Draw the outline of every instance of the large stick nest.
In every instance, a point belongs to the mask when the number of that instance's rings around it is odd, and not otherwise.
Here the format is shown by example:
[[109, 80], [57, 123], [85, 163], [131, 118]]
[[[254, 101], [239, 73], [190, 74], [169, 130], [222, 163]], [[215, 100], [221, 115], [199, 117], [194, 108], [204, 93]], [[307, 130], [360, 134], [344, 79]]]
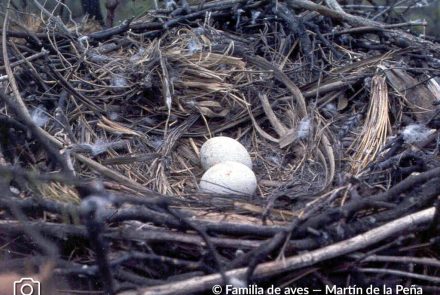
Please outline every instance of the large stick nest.
[[[173, 9], [153, 10], [113, 28], [92, 31], [88, 23], [65, 22], [34, 0], [41, 13], [25, 17], [12, 9], [6, 10], [2, 33], [1, 96], [1, 166], [3, 195], [0, 201], [3, 257], [0, 268], [11, 272], [0, 275], [8, 284], [23, 274], [41, 280], [46, 294], [79, 291], [130, 294], [192, 294], [212, 289], [213, 284], [298, 286], [322, 288], [327, 285], [417, 285], [426, 292], [438, 290], [438, 214], [434, 207], [440, 191], [440, 167], [438, 159], [438, 103], [440, 87], [436, 79], [440, 66], [440, 47], [434, 40], [409, 33], [405, 29], [426, 25], [422, 22], [402, 22], [405, 17], [393, 9], [386, 10], [373, 21], [349, 5], [346, 11], [335, 1], [325, 1], [327, 6], [304, 0], [282, 2], [256, 1], [219, 1], [191, 7], [184, 1]], [[214, 195], [200, 192], [198, 184], [203, 173], [199, 158], [200, 146], [209, 138], [220, 135], [236, 138], [249, 150], [259, 185], [255, 195]]]

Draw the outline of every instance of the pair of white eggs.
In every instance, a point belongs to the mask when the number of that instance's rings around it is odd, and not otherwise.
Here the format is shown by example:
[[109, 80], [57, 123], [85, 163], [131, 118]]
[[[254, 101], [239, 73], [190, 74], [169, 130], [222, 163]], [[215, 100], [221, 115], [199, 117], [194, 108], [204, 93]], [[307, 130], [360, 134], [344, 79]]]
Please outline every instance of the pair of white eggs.
[[210, 139], [203, 144], [200, 153], [202, 167], [206, 170], [200, 181], [200, 189], [205, 192], [224, 194], [240, 194], [251, 195], [256, 191], [257, 185], [256, 177], [252, 169], [252, 161], [248, 152], [244, 146], [237, 141], [229, 137], [219, 136]]

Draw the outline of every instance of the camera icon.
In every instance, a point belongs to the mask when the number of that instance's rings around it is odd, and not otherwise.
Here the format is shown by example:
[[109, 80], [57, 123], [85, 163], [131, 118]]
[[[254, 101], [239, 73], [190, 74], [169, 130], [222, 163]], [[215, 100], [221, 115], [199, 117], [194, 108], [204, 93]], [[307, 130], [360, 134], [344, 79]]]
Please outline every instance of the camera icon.
[[22, 278], [18, 281], [14, 281], [14, 290], [13, 295], [40, 295], [40, 282], [35, 280], [31, 278]]

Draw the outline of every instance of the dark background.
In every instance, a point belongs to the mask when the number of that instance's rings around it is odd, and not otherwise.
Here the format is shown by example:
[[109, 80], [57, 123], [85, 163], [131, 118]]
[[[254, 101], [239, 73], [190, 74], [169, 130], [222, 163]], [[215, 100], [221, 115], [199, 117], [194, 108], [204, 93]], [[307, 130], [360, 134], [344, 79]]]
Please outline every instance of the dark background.
[[[395, 19], [386, 21], [389, 23], [401, 22], [413, 20], [426, 20], [428, 23], [425, 33], [423, 28], [413, 28], [413, 30], [419, 33], [440, 37], [440, 0], [384, 0], [386, 1], [374, 0], [363, 1], [357, 0], [338, 0], [347, 12], [354, 12], [362, 14], [366, 17], [372, 18], [385, 8], [392, 6], [394, 11], [393, 15]], [[126, 18], [135, 17], [154, 7], [154, 0], [77, 0], [75, 1], [69, 0], [64, 1], [71, 11], [72, 16], [75, 21], [79, 21], [84, 15], [84, 10], [80, 2], [97, 2], [99, 6], [104, 22], [108, 13], [106, 6], [106, 1], [116, 1], [120, 2], [114, 12], [115, 24]], [[27, 13], [35, 10], [32, 0], [14, 0], [13, 3], [19, 8], [21, 13]], [[49, 0], [45, 1], [39, 0], [40, 3], [44, 3], [48, 10], [52, 10], [59, 0]], [[3, 16], [7, 0], [0, 0], [0, 11]], [[67, 20], [68, 13], [67, 9], [64, 9], [63, 18]], [[163, 0], [158, 0], [159, 7], [164, 7]], [[377, 9], [372, 8], [372, 4], [384, 6]], [[198, 3], [198, 0], [193, 0], [189, 3]], [[27, 6], [23, 4], [27, 2]], [[60, 7], [56, 11], [60, 11]]]

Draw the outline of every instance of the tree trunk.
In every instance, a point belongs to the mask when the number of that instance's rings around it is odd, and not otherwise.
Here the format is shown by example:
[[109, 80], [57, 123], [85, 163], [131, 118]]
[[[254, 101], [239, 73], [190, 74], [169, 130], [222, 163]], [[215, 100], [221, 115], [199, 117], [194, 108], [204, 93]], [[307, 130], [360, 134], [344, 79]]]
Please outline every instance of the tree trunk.
[[82, 8], [84, 13], [89, 14], [89, 16], [103, 24], [103, 18], [100, 7], [100, 1], [98, 0], [81, 0], [81, 2]]

